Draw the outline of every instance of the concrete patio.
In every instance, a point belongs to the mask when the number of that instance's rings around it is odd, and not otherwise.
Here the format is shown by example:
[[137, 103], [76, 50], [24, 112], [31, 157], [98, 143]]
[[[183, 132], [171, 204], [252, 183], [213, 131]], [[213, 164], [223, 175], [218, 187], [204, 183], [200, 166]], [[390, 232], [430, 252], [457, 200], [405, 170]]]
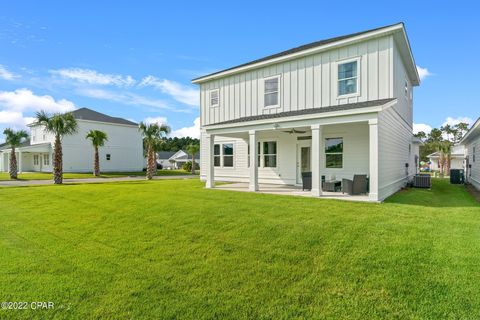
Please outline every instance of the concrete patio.
[[[308, 197], [312, 197], [312, 193], [309, 189], [304, 191], [300, 186], [289, 185], [267, 184], [259, 184], [259, 189], [256, 193], [272, 194], [281, 195], [297, 196]], [[354, 195], [342, 194], [342, 192], [327, 192], [325, 190], [319, 198], [351, 201], [370, 202], [368, 194], [362, 195]], [[249, 192], [249, 183], [227, 183], [225, 184], [216, 185], [214, 189], [232, 191]]]

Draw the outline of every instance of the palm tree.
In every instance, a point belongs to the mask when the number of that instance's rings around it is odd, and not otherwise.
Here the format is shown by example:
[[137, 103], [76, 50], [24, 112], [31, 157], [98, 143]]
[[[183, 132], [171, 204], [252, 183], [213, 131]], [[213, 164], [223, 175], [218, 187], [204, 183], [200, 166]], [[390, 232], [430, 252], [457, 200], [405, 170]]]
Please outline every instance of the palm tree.
[[440, 174], [441, 176], [445, 176], [449, 174], [450, 169], [451, 157], [451, 151], [452, 143], [449, 141], [443, 141], [438, 144], [438, 152], [440, 153], [439, 160], [439, 164]]
[[147, 180], [151, 180], [156, 170], [156, 161], [155, 150], [157, 150], [159, 145], [165, 138], [168, 133], [170, 133], [170, 127], [163, 124], [159, 125], [158, 123], [147, 124], [142, 122], [139, 125], [139, 130], [142, 134], [145, 147], [147, 151], [147, 169], [146, 176]]
[[15, 148], [19, 146], [23, 141], [21, 141], [28, 138], [28, 133], [24, 130], [15, 131], [9, 128], [8, 128], [3, 131], [3, 133], [5, 136], [6, 143], [10, 145], [11, 149], [10, 163], [9, 174], [11, 179], [17, 179], [17, 172], [18, 174], [17, 166], [16, 153]]
[[99, 147], [102, 147], [108, 139], [107, 135], [105, 132], [98, 130], [91, 130], [86, 134], [86, 139], [90, 139], [94, 148], [94, 173], [93, 171], [94, 176], [99, 177], [100, 173], [99, 152], [98, 151]]
[[64, 136], [71, 135], [77, 132], [78, 124], [72, 113], [67, 113], [63, 114], [57, 113], [50, 116], [44, 111], [36, 112], [36, 116], [38, 124], [43, 125], [46, 132], [52, 133], [55, 137], [54, 148], [53, 171], [54, 184], [62, 184], [63, 180], [63, 160], [62, 145], [61, 141]]
[[192, 156], [192, 160], [191, 173], [194, 174], [195, 174], [195, 156], [200, 150], [200, 146], [197, 144], [189, 144], [186, 149], [188, 153]]

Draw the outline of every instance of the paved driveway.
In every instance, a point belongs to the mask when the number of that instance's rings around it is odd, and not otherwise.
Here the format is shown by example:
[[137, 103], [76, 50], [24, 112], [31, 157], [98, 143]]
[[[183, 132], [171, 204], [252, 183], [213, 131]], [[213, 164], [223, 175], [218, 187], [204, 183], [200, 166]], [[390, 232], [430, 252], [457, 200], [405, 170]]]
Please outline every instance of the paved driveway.
[[[64, 184], [87, 183], [104, 183], [122, 181], [141, 181], [145, 180], [145, 176], [134, 176], [130, 177], [106, 178], [95, 178], [73, 179], [64, 179]], [[8, 180], [4, 181], [0, 181], [0, 187], [30, 186], [39, 185], [52, 185], [54, 181], [50, 180]], [[156, 176], [152, 179], [157, 180], [161, 180], [184, 179], [199, 179], [198, 175], [174, 175], [170, 176]]]

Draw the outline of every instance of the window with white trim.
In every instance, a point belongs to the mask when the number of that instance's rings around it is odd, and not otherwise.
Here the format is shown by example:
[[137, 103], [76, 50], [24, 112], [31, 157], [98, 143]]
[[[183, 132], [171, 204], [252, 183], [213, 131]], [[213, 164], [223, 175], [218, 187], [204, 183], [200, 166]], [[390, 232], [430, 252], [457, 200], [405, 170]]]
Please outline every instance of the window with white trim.
[[221, 144], [215, 144], [214, 147], [213, 156], [214, 166], [217, 167], [233, 167], [234, 165], [234, 144], [232, 143], [225, 143]]
[[109, 161], [111, 160], [111, 154], [106, 154], [106, 160]]
[[[258, 158], [257, 163], [258, 167], [271, 168], [277, 168], [277, 141], [261, 141], [263, 142], [258, 142], [257, 147]], [[248, 166], [250, 166], [250, 146], [248, 146]]]
[[214, 147], [214, 156], [213, 154], [214, 162], [214, 166], [216, 167], [220, 167], [221, 165], [221, 159], [220, 148], [220, 144], [215, 144]]
[[278, 76], [274, 77], [268, 78], [264, 80], [264, 106], [267, 107], [274, 107], [279, 105], [279, 96], [280, 78], [281, 77]]
[[44, 165], [48, 166], [50, 163], [49, 154], [44, 154], [43, 157], [43, 165]]
[[33, 159], [34, 161], [34, 165], [37, 166], [39, 165], [39, 155], [34, 155]]
[[227, 143], [229, 144], [223, 144], [223, 167], [233, 167], [234, 147], [232, 143]]
[[409, 98], [409, 88], [407, 80], [405, 78], [404, 83], [404, 93], [406, 98]]
[[215, 90], [210, 90], [209, 95], [210, 103], [210, 107], [215, 107], [219, 106], [219, 89], [213, 89]]
[[339, 137], [340, 138], [325, 138], [325, 168], [343, 168], [343, 138]]
[[354, 94], [358, 93], [358, 60], [354, 60], [356, 61], [351, 61], [343, 63], [338, 64], [338, 95], [340, 96], [345, 95]]
[[476, 146], [473, 146], [472, 159], [474, 163], [476, 159]]

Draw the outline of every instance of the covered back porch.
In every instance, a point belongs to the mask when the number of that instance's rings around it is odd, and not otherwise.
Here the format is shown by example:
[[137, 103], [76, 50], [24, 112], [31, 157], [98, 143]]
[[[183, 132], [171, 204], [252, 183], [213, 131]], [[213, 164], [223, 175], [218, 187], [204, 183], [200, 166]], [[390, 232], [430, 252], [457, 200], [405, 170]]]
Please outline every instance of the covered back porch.
[[[221, 185], [217, 188], [224, 190], [245, 191], [363, 201], [378, 201], [378, 126], [377, 113], [369, 113], [343, 116], [306, 119], [275, 119], [269, 121], [225, 126], [213, 126], [204, 132], [204, 154], [206, 159], [203, 179], [206, 180], [206, 188], [215, 188], [215, 181], [228, 181], [234, 183]], [[368, 178], [368, 184], [363, 192], [355, 194], [342, 193], [344, 178], [353, 181], [355, 174]], [[302, 190], [303, 181], [302, 174], [311, 175], [311, 190]]]
[[[23, 146], [15, 149], [15, 153], [17, 161], [17, 168], [18, 172], [52, 172], [52, 149], [50, 143], [44, 143], [42, 144], [38, 144]], [[11, 149], [3, 149], [0, 154], [0, 171], [7, 172], [9, 171], [10, 165]]]

